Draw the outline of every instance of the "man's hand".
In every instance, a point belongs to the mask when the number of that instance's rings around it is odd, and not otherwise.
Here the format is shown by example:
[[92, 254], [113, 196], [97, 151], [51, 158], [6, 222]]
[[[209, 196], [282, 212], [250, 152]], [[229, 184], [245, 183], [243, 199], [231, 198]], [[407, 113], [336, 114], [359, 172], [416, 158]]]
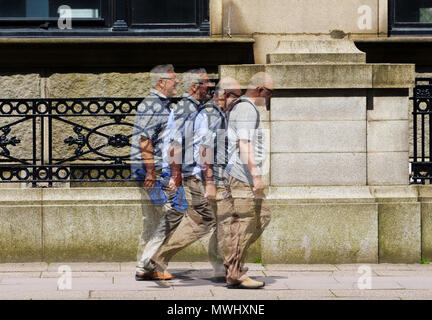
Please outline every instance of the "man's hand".
[[170, 178], [167, 188], [169, 192], [173, 193], [177, 191], [180, 186], [182, 182], [182, 178], [181, 175], [172, 175]]
[[155, 172], [147, 172], [146, 175], [145, 179], [143, 183], [143, 188], [146, 190], [150, 190], [154, 188], [156, 181], [156, 176]]
[[260, 175], [258, 175], [253, 177], [253, 191], [257, 199], [258, 198], [263, 198], [264, 196], [264, 184]]
[[216, 199], [216, 188], [213, 182], [213, 181], [206, 183], [206, 190], [205, 195], [204, 195], [206, 199], [213, 201]]

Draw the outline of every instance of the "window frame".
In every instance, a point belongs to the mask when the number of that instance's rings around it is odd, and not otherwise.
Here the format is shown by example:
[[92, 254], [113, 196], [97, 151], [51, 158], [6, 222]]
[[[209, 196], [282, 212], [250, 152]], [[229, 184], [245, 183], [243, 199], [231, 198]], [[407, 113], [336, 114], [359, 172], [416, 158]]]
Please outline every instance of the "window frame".
[[[43, 19], [35, 18], [0, 18], [0, 37], [86, 37], [90, 36], [103, 37], [131, 36], [132, 37], [148, 37], [155, 36], [160, 37], [167, 36], [171, 37], [192, 36], [210, 36], [209, 7], [209, 0], [196, 0], [196, 22], [184, 24], [179, 23], [167, 24], [158, 23], [144, 24], [134, 24], [132, 20], [132, 0], [101, 0], [101, 18], [77, 18], [73, 19], [73, 30], [61, 30], [57, 28], [57, 24], [58, 18], [47, 18]], [[47, 22], [51, 24], [50, 28], [46, 30], [40, 28], [40, 26]]]
[[432, 23], [416, 22], [396, 22], [396, 0], [389, 0], [388, 7], [388, 36], [409, 35], [413, 36], [426, 35], [432, 35]]

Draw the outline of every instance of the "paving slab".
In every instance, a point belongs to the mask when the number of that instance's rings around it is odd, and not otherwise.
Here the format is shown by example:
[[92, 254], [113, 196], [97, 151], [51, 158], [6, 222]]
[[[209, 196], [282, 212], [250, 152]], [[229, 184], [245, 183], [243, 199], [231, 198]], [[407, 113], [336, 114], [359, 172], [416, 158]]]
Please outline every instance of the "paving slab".
[[[398, 282], [397, 278], [391, 277], [372, 277], [371, 282], [371, 289], [388, 289], [386, 290], [395, 289], [404, 289], [405, 287]], [[336, 280], [347, 289], [359, 289], [359, 277], [341, 277], [335, 276], [334, 279]]]
[[359, 267], [363, 266], [367, 266], [371, 267], [372, 271], [385, 270], [404, 270], [409, 271], [414, 269], [408, 264], [339, 264], [335, 266], [341, 271], [344, 271], [359, 270]]
[[422, 276], [420, 277], [393, 277], [391, 278], [396, 280], [395, 281], [403, 287], [407, 289], [417, 289], [428, 290], [432, 290], [432, 278], [430, 277], [426, 277]]
[[432, 277], [432, 270], [417, 270], [413, 271], [413, 270], [408, 271], [404, 270], [377, 270], [373, 272], [378, 276], [383, 277], [412, 277], [420, 277], [418, 276], [427, 277]]
[[0, 300], [80, 300], [89, 298], [89, 291], [71, 291], [28, 291], [4, 292], [0, 291]]
[[[248, 275], [259, 281], [265, 281], [266, 286], [258, 290], [249, 290], [229, 289], [224, 282], [217, 282], [213, 277], [213, 271], [209, 263], [172, 263], [169, 271], [175, 275], [176, 279], [169, 281], [135, 281], [135, 262], [117, 263], [75, 263], [58, 263], [0, 264], [0, 299], [142, 299], [173, 300], [184, 299], [188, 300], [219, 299], [225, 300], [254, 299], [273, 300], [271, 299], [294, 300], [323, 299], [338, 300], [353, 299], [357, 300], [402, 299], [412, 300], [423, 299], [432, 299], [432, 269], [430, 265], [415, 265], [369, 264], [372, 271], [372, 290], [359, 290], [358, 281], [362, 274], [357, 270], [363, 264], [347, 265], [274, 265], [246, 264], [249, 268]], [[67, 265], [72, 268], [72, 290], [58, 290], [57, 283], [62, 274], [57, 272], [58, 266]]]
[[[113, 275], [118, 275], [123, 273], [109, 272], [72, 272], [72, 278], [111, 278], [115, 276]], [[61, 273], [55, 272], [41, 272], [40, 275], [41, 278], [59, 278], [61, 275]], [[133, 277], [134, 275], [130, 273], [124, 273], [124, 275], [129, 277]]]
[[293, 264], [288, 265], [286, 264], [268, 264], [270, 265], [265, 265], [265, 270], [278, 271], [298, 271], [302, 272], [327, 271], [331, 272], [332, 271], [337, 271], [338, 269], [336, 265], [324, 264], [326, 265], [320, 264], [299, 264], [301, 265]]
[[432, 291], [427, 291], [407, 290], [401, 289], [403, 290], [332, 290], [335, 295], [340, 298], [349, 297], [357, 298], [358, 297], [364, 297], [376, 299], [393, 299], [397, 298], [402, 299], [418, 299], [432, 299]]
[[219, 288], [212, 290], [215, 299], [239, 300], [243, 299], [260, 300], [260, 299], [267, 300], [299, 299], [309, 298], [310, 299], [319, 297], [328, 298], [334, 297], [329, 290], [322, 289], [318, 290], [292, 290], [288, 289], [280, 290], [269, 290], [265, 288], [261, 289], [253, 290], [253, 294], [251, 294], [251, 290], [231, 289], [221, 289]]
[[43, 271], [47, 271], [48, 265], [47, 263], [43, 262], [37, 262], [33, 263], [10, 263], [0, 264], [0, 272], [28, 272]]
[[[41, 278], [41, 275], [44, 273], [40, 271], [36, 271], [38, 272], [0, 272], [0, 281], [4, 278]], [[58, 273], [57, 276], [58, 278]]]
[[277, 277], [286, 279], [294, 277], [296, 278], [299, 277], [299, 278], [306, 277], [332, 277], [334, 273], [335, 272], [329, 271], [280, 271], [267, 270], [263, 271], [264, 275], [270, 277]]
[[190, 300], [211, 299], [215, 299], [209, 289], [205, 289], [201, 290], [194, 288], [187, 290], [186, 289], [182, 290], [181, 295], [173, 290], [146, 291], [134, 290], [110, 291], [105, 291], [101, 290], [91, 291], [89, 296], [93, 299], [133, 299], [156, 300]]
[[69, 266], [73, 272], [81, 272], [86, 271], [99, 272], [107, 272], [111, 271], [120, 272], [120, 263], [114, 262], [115, 263], [107, 262], [90, 263], [72, 262], [65, 262], [63, 263], [51, 263], [48, 267], [47, 271], [52, 272], [57, 272], [61, 266]]

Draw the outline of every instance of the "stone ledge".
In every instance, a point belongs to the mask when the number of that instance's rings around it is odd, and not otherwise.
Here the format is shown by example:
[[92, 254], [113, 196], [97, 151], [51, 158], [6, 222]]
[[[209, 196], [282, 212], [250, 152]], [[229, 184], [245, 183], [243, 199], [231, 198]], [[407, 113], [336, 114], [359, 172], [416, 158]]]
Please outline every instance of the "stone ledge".
[[275, 51], [267, 55], [267, 64], [280, 63], [288, 64], [297, 62], [312, 63], [366, 63], [366, 54], [356, 48], [354, 42], [347, 40], [318, 40], [299, 40], [279, 41], [278, 45]]
[[246, 65], [223, 65], [219, 66], [219, 78], [230, 76], [239, 81], [242, 88], [247, 88], [247, 84], [250, 78], [256, 73], [262, 71], [268, 72], [273, 78], [275, 82], [275, 89], [339, 89], [408, 88], [412, 86], [415, 76], [414, 65], [410, 64], [357, 64], [353, 63], [347, 64], [320, 64], [294, 63], [292, 64]]

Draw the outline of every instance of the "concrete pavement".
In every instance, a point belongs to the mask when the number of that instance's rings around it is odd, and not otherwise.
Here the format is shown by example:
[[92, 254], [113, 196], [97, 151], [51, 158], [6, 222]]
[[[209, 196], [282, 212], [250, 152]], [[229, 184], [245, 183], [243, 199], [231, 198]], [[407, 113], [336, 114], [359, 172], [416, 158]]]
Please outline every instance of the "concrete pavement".
[[224, 283], [213, 282], [211, 266], [207, 262], [185, 263], [171, 263], [168, 270], [175, 275], [177, 279], [167, 282], [144, 281], [138, 282], [134, 279], [135, 263], [41, 263], [0, 264], [0, 299], [122, 299], [193, 300], [197, 299], [216, 300], [262, 299], [266, 300], [289, 299], [398, 299], [432, 299], [432, 264], [375, 264], [325, 265], [274, 265], [248, 264], [250, 276], [258, 280], [264, 280], [266, 284], [265, 288], [258, 290], [234, 290], [226, 288]]

